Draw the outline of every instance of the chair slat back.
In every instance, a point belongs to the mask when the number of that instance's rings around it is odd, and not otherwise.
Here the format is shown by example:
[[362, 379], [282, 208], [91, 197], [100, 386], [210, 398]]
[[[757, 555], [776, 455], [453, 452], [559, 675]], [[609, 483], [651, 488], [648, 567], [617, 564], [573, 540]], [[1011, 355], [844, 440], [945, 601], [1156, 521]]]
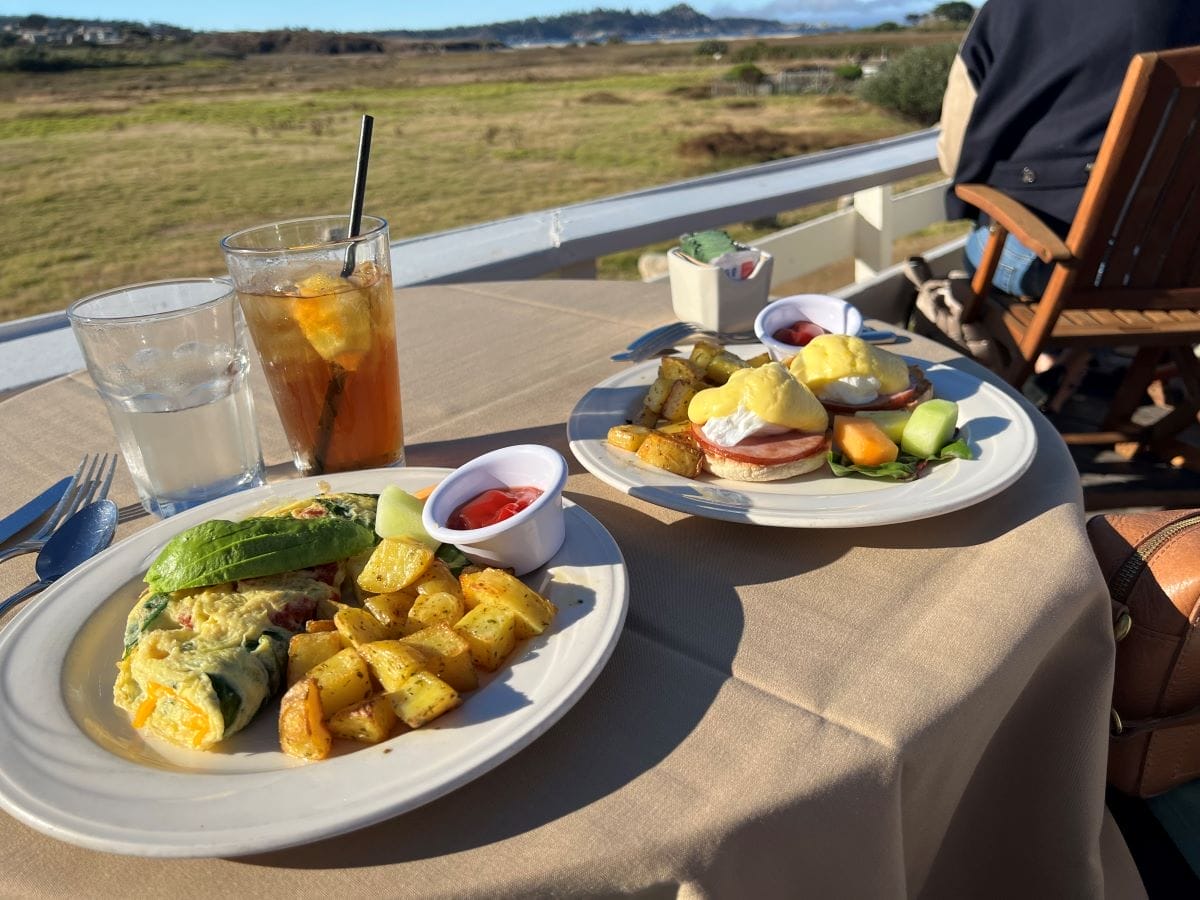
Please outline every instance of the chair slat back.
[[1078, 260], [1065, 306], [1119, 305], [1124, 308], [1200, 307], [1200, 160], [1200, 47], [1137, 55], [1131, 63], [1076, 218], [1066, 242]]

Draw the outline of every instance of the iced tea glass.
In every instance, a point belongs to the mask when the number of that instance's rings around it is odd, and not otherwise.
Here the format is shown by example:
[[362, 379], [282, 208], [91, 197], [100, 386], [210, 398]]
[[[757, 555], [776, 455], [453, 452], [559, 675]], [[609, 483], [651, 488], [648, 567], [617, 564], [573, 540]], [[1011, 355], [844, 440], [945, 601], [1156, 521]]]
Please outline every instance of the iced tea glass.
[[403, 428], [387, 221], [364, 215], [358, 236], [348, 237], [349, 216], [327, 216], [292, 220], [245, 229], [223, 239], [222, 246], [250, 331], [259, 354], [299, 472], [311, 475], [404, 463]]

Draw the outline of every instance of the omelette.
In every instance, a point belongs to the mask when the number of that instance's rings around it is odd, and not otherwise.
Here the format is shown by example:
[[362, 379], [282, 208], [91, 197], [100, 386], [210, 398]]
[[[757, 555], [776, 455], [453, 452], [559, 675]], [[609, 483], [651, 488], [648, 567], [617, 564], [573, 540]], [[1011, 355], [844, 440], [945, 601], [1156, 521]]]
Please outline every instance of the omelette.
[[[356, 591], [353, 575], [371, 551], [369, 547], [355, 558], [340, 559], [306, 567], [166, 591], [147, 587], [127, 617], [123, 652], [114, 689], [114, 703], [129, 713], [134, 727], [188, 749], [207, 750], [245, 727], [285, 682], [288, 642], [310, 619], [330, 617], [345, 591]], [[373, 532], [377, 497], [363, 494], [327, 494], [267, 511], [261, 517], [286, 517], [300, 520], [332, 517], [350, 520]]]

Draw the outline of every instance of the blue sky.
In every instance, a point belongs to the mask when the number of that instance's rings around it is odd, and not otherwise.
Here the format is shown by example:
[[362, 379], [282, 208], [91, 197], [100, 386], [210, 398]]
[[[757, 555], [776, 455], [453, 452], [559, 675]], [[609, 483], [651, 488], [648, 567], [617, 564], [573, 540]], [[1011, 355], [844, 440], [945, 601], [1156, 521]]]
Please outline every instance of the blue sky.
[[[0, 15], [24, 15], [32, 13], [83, 19], [113, 19], [167, 23], [198, 30], [251, 30], [292, 27], [345, 31], [366, 31], [396, 29], [426, 29], [476, 24], [600, 8], [661, 11], [679, 0], [660, 0], [640, 3], [635, 0], [512, 0], [508, 2], [485, 2], [481, 0], [447, 0], [437, 3], [403, 1], [398, 3], [358, 2], [344, 6], [324, 0], [240, 0], [213, 0], [172, 6], [150, 0], [34, 0], [29, 4], [0, 0]], [[888, 19], [902, 21], [906, 13], [931, 10], [941, 0], [744, 0], [692, 0], [691, 7], [712, 16], [746, 16], [790, 21], [827, 22], [850, 25], [870, 24]]]

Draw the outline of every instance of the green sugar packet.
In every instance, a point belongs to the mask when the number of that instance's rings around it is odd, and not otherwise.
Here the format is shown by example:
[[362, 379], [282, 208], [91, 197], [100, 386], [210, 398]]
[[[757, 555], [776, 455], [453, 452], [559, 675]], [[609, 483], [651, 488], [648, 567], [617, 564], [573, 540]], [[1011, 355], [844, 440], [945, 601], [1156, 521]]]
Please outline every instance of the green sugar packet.
[[253, 517], [241, 521], [211, 520], [180, 533], [171, 540], [150, 567], [145, 579], [153, 591], [167, 593], [185, 588], [211, 585], [240, 579], [272, 575], [345, 559], [370, 549], [375, 543], [374, 532], [350, 519], [335, 517], [300, 519], [281, 517]]
[[702, 263], [708, 263], [730, 251], [742, 248], [724, 230], [708, 230], [683, 235], [680, 242], [680, 250], [686, 255]]

